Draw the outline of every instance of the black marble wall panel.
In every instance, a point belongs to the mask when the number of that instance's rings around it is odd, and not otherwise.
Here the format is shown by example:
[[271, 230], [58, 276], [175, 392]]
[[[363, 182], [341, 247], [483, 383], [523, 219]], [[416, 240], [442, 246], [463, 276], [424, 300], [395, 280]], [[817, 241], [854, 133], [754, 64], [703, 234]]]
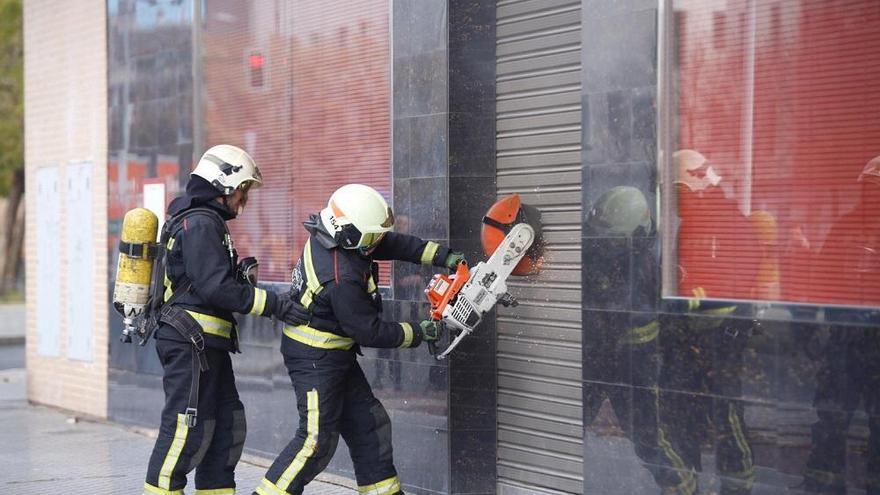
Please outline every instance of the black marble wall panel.
[[[583, 245], [583, 305], [584, 493], [623, 494], [682, 493], [878, 493], [880, 485], [880, 417], [876, 408], [876, 373], [880, 356], [880, 315], [876, 309], [849, 309], [804, 305], [737, 303], [716, 303], [699, 307], [660, 297], [660, 239], [675, 232], [664, 226], [657, 230], [657, 155], [655, 129], [657, 122], [657, 3], [653, 1], [583, 1], [583, 199], [585, 206]], [[634, 187], [645, 197], [653, 227], [625, 234], [610, 232], [602, 222], [591, 223], [590, 211], [603, 206], [604, 194], [618, 186]]]
[[[392, 0], [393, 157], [392, 162], [393, 200], [397, 231], [436, 241], [444, 245], [450, 244], [450, 205], [448, 167], [450, 143], [448, 129], [448, 9], [445, 1]], [[368, 349], [360, 361], [378, 396], [389, 411], [394, 425], [395, 461], [407, 493], [450, 493], [450, 470], [449, 377], [447, 364], [435, 361], [423, 347], [407, 351]], [[386, 309], [397, 320], [423, 320], [427, 315], [428, 309], [423, 290], [437, 268], [393, 262], [392, 297], [385, 299]]]
[[[476, 0], [449, 0], [449, 7], [449, 218], [451, 247], [464, 252], [472, 264], [483, 259], [479, 238], [482, 217], [495, 199], [495, 4]], [[494, 316], [490, 314], [477, 331], [453, 356], [449, 364], [451, 485], [450, 493], [491, 494], [496, 493], [496, 446], [497, 442], [496, 415], [496, 338]]]
[[[394, 69], [393, 166], [394, 200], [399, 230], [440, 242], [463, 252], [472, 260], [480, 259], [479, 233], [480, 219], [494, 198], [494, 5], [475, 1], [431, 1], [397, 0], [393, 3]], [[383, 383], [390, 383], [380, 371], [402, 365], [402, 373], [415, 377], [420, 373], [427, 373], [424, 396], [431, 396], [435, 406], [442, 406], [440, 424], [428, 421], [432, 416], [411, 415], [413, 423], [405, 430], [414, 434], [427, 425], [425, 432], [435, 436], [431, 449], [437, 448], [436, 441], [443, 441], [445, 471], [439, 476], [427, 477], [409, 482], [414, 492], [467, 493], [494, 493], [495, 425], [495, 396], [494, 339], [490, 321], [481, 337], [470, 340], [467, 350], [456, 354], [447, 362], [438, 363], [424, 353], [416, 353], [416, 363], [392, 361], [371, 351], [366, 356], [375, 360], [376, 378]], [[422, 289], [435, 269], [395, 262], [393, 289], [395, 312], [419, 319], [427, 312]], [[414, 447], [430, 438], [409, 436], [404, 441]], [[390, 395], [396, 385], [388, 385]]]

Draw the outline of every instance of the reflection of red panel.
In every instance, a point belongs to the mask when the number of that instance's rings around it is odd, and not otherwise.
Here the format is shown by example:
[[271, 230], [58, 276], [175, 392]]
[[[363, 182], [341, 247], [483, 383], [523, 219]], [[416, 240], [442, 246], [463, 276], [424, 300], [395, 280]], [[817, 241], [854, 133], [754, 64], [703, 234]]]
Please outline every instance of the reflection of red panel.
[[179, 164], [175, 161], [160, 160], [157, 165], [157, 176], [164, 178], [172, 178], [174, 181], [180, 174], [180, 168]]
[[[853, 253], [880, 249], [871, 236], [861, 238], [860, 250], [852, 249], [857, 232], [877, 232], [878, 226], [865, 218], [847, 214], [866, 201], [856, 180], [863, 166], [880, 151], [880, 65], [876, 56], [880, 51], [880, 7], [875, 0], [853, 0], [830, 2], [819, 0], [755, 2], [754, 42], [749, 40], [749, 2], [721, 0], [675, 0], [675, 7], [679, 33], [679, 148], [696, 149], [708, 157], [723, 178], [722, 186], [728, 197], [738, 203], [741, 211], [766, 211], [776, 222], [781, 294], [775, 296], [790, 301], [880, 305], [880, 290], [867, 271], [871, 265]], [[720, 289], [725, 297], [739, 297], [743, 292], [736, 268], [717, 265], [707, 269], [726, 281]], [[696, 263], [688, 258], [687, 237], [680, 237], [679, 256], [682, 264]], [[706, 229], [717, 223], [733, 224], [722, 216], [705, 216]], [[753, 80], [749, 78], [749, 61], [754, 62]], [[745, 238], [738, 239], [744, 250], [750, 249]], [[680, 201], [683, 217], [690, 206]], [[851, 245], [849, 250], [835, 246], [840, 243]], [[749, 46], [754, 43], [754, 55], [749, 57]]]
[[[252, 153], [264, 176], [264, 187], [253, 194], [243, 216], [230, 224], [241, 252], [261, 259], [261, 276], [272, 281], [286, 281], [308, 235], [300, 224], [311, 214], [321, 209], [334, 189], [348, 182], [368, 183], [390, 197], [390, 111], [387, 1], [367, 0], [331, 3], [315, 0], [269, 3], [207, 0], [206, 19], [224, 19], [208, 23], [204, 39], [205, 81], [208, 97], [205, 112], [207, 125], [206, 145], [227, 142], [243, 146]], [[247, 76], [251, 53], [263, 54], [264, 86], [251, 89]], [[386, 269], [379, 283], [387, 283]]]

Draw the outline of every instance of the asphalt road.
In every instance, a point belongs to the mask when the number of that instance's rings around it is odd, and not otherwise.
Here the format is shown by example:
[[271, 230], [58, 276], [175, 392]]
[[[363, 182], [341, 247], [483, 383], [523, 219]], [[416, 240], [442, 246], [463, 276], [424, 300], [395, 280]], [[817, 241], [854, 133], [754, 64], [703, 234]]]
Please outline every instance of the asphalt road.
[[25, 364], [25, 349], [23, 344], [15, 344], [17, 345], [0, 346], [0, 370], [20, 368], [24, 368]]

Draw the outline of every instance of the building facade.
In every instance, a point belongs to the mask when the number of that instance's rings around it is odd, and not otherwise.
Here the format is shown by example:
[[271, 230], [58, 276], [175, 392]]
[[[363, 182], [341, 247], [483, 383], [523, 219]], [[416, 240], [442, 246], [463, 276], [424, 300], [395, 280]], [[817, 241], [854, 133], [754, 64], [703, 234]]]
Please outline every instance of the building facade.
[[[51, 29], [58, 13], [52, 2], [26, 2], [26, 152], [28, 187], [28, 371], [30, 400], [154, 428], [162, 405], [161, 368], [153, 350], [117, 342], [122, 323], [108, 305], [122, 215], [143, 204], [159, 211], [180, 192], [198, 155], [213, 143], [234, 143], [252, 152], [266, 179], [243, 216], [230, 224], [240, 253], [260, 258], [264, 286], [283, 291], [306, 236], [299, 224], [341, 184], [363, 181], [386, 195], [395, 210], [398, 230], [451, 245], [480, 260], [481, 217], [497, 197], [513, 193], [541, 211], [543, 246], [541, 272], [509, 283], [520, 306], [500, 309], [448, 361], [437, 362], [424, 350], [365, 350], [360, 362], [393, 421], [395, 457], [407, 493], [569, 493], [880, 493], [880, 223], [880, 33], [880, 5], [871, 0], [630, 0], [419, 0], [293, 1], [86, 0], [64, 3], [80, 30]], [[248, 419], [247, 452], [271, 458], [296, 430], [295, 400], [278, 351], [280, 332], [270, 322], [241, 317], [242, 353], [233, 358]], [[386, 318], [413, 319], [427, 312], [422, 290], [433, 272], [403, 263], [388, 263], [380, 275]], [[346, 449], [340, 448], [328, 471], [353, 476]]]

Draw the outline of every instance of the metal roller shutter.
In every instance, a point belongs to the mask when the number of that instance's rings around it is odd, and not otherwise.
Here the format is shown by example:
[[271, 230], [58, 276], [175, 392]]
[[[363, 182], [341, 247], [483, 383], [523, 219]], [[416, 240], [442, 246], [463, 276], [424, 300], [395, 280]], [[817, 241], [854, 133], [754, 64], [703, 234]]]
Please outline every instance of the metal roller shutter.
[[547, 248], [543, 270], [535, 279], [513, 280], [509, 285], [521, 304], [515, 308], [498, 309], [498, 492], [504, 494], [544, 492], [581, 493], [583, 488], [581, 333], [581, 133], [580, 0], [504, 0], [497, 2], [497, 194], [519, 193], [525, 202], [541, 209]]

